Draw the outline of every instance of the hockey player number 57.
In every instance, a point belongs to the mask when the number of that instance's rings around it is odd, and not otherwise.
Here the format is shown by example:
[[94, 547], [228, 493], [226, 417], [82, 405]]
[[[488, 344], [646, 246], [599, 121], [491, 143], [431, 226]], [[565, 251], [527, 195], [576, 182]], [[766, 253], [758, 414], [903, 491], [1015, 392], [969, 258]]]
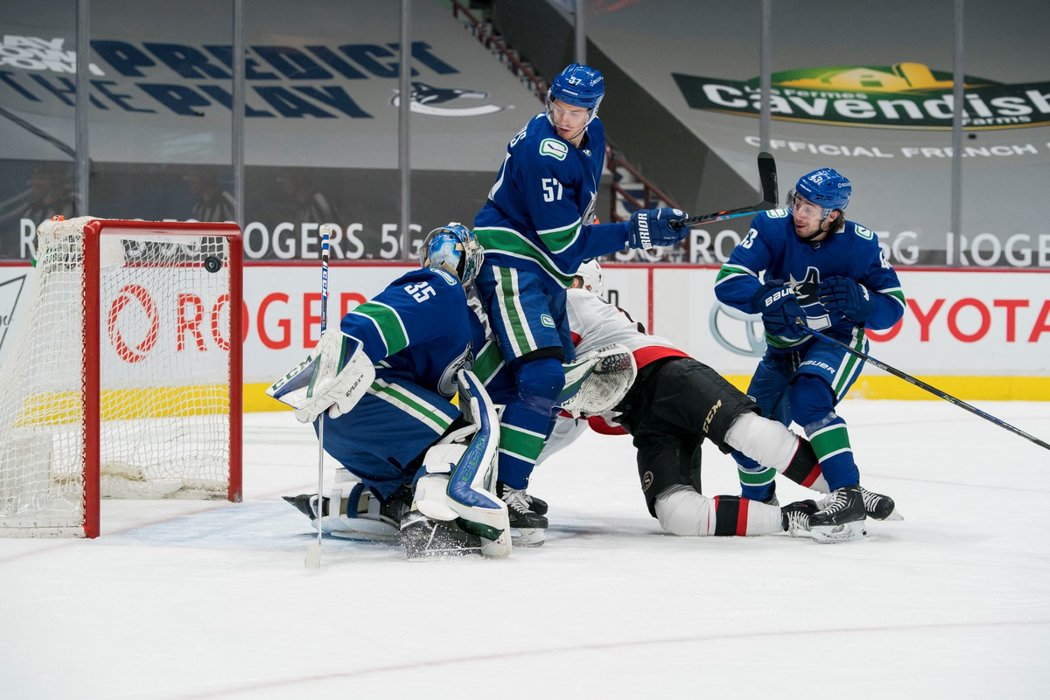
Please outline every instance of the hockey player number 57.
[[563, 188], [560, 182], [555, 178], [542, 178], [541, 183], [543, 191], [543, 197], [545, 202], [551, 202], [562, 199], [563, 192]]

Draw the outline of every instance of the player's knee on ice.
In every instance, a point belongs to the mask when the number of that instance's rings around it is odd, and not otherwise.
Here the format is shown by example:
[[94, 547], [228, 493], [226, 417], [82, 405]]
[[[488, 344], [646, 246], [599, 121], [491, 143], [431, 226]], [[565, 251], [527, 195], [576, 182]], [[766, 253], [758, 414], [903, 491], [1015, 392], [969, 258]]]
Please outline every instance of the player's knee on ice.
[[657, 517], [663, 529], [668, 533], [679, 536], [738, 536], [768, 534], [783, 531], [781, 510], [777, 507], [733, 496], [722, 496], [707, 498], [688, 486], [680, 485], [663, 491], [656, 500], [655, 508]]

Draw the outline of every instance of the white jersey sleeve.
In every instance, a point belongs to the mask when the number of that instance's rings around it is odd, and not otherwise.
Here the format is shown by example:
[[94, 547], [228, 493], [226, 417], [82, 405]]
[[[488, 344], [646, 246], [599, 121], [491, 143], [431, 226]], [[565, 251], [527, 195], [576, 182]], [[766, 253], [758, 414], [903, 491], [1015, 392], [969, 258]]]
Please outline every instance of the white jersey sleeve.
[[634, 355], [639, 368], [661, 357], [687, 355], [664, 337], [642, 333], [631, 319], [617, 307], [604, 301], [589, 291], [574, 288], [567, 290], [567, 313], [571, 332], [579, 355], [616, 343], [627, 347]]

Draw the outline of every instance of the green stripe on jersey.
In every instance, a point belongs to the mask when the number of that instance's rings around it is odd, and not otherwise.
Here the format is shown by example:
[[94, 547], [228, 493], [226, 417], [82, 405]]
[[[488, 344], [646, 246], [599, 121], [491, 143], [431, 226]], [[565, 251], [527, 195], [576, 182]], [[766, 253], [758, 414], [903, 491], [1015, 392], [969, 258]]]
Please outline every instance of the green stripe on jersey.
[[808, 436], [819, 462], [833, 455], [846, 451], [852, 451], [847, 430], [845, 424], [838, 423], [816, 431]]
[[450, 426], [452, 421], [448, 416], [420, 398], [410, 393], [400, 386], [382, 380], [378, 380], [371, 385], [371, 390], [376, 397], [394, 405], [428, 426], [438, 434], [443, 434]]
[[391, 307], [373, 300], [360, 305], [350, 312], [367, 317], [375, 324], [387, 348], [387, 356], [393, 355], [406, 347], [409, 343], [407, 332], [397, 312]]
[[738, 474], [741, 484], [749, 486], [762, 486], [773, 482], [776, 475], [776, 470], [771, 468], [767, 468], [759, 472], [748, 471], [738, 468]]
[[511, 229], [501, 228], [476, 228], [475, 232], [480, 243], [487, 253], [507, 255], [516, 258], [529, 260], [537, 264], [550, 276], [560, 284], [567, 287], [571, 284], [573, 277], [562, 272], [554, 263], [546, 253], [519, 233]]
[[498, 346], [494, 341], [488, 340], [477, 354], [473, 364], [472, 371], [482, 384], [487, 384], [503, 365], [503, 359]]
[[577, 220], [569, 226], [565, 228], [537, 232], [542, 242], [554, 253], [559, 253], [570, 247], [577, 240], [580, 227], [581, 221]]
[[[857, 356], [850, 353], [845, 356], [844, 360], [844, 364], [836, 374], [834, 381], [833, 391], [837, 399], [842, 399], [855, 373], [859, 372], [861, 360]], [[863, 326], [856, 326], [853, 332], [853, 340], [851, 346], [855, 351], [863, 352], [865, 343], [865, 334]]]
[[890, 288], [892, 289], [878, 290], [878, 291], [892, 298], [900, 304], [902, 308], [906, 308], [906, 299], [901, 288]]
[[746, 268], [724, 264], [720, 269], [718, 274], [716, 277], [716, 285], [728, 278], [739, 276], [746, 276], [757, 277], [755, 274]]
[[500, 307], [504, 317], [507, 332], [513, 334], [512, 342], [515, 344], [515, 356], [523, 356], [536, 349], [527, 328], [527, 319], [522, 316], [517, 305], [519, 297], [519, 291], [516, 284], [517, 270], [513, 268], [496, 267], [496, 273], [499, 278], [499, 284], [497, 290], [497, 295], [500, 299]]
[[535, 462], [543, 448], [545, 440], [544, 436], [531, 431], [527, 431], [521, 428], [502, 423], [500, 423], [500, 450], [518, 458], [531, 463]]

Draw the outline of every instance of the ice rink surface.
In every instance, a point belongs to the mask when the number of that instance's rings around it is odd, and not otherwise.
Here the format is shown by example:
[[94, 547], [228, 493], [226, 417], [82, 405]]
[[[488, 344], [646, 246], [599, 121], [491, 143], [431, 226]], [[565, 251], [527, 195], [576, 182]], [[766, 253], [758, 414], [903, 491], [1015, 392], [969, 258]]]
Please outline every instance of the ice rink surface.
[[[549, 539], [543, 547], [515, 550], [508, 560], [405, 561], [400, 548], [325, 538], [321, 569], [308, 571], [302, 562], [314, 531], [280, 496], [316, 490], [316, 441], [289, 413], [248, 415], [245, 426], [245, 502], [129, 501], [103, 503], [103, 536], [96, 540], [0, 540], [0, 698], [124, 698], [667, 698], [1044, 698], [1050, 696], [1050, 452], [945, 402], [855, 401], [843, 403], [866, 487], [895, 497], [904, 522], [870, 522], [864, 541], [829, 546], [779, 535], [749, 538], [678, 538], [661, 534], [640, 493], [630, 438], [589, 434], [536, 470], [530, 490], [551, 503]], [[987, 402], [979, 407], [1046, 441], [1050, 436], [1050, 404]], [[739, 493], [731, 460], [708, 446], [704, 455], [704, 493]], [[807, 497], [808, 491], [780, 480], [781, 502]]]

